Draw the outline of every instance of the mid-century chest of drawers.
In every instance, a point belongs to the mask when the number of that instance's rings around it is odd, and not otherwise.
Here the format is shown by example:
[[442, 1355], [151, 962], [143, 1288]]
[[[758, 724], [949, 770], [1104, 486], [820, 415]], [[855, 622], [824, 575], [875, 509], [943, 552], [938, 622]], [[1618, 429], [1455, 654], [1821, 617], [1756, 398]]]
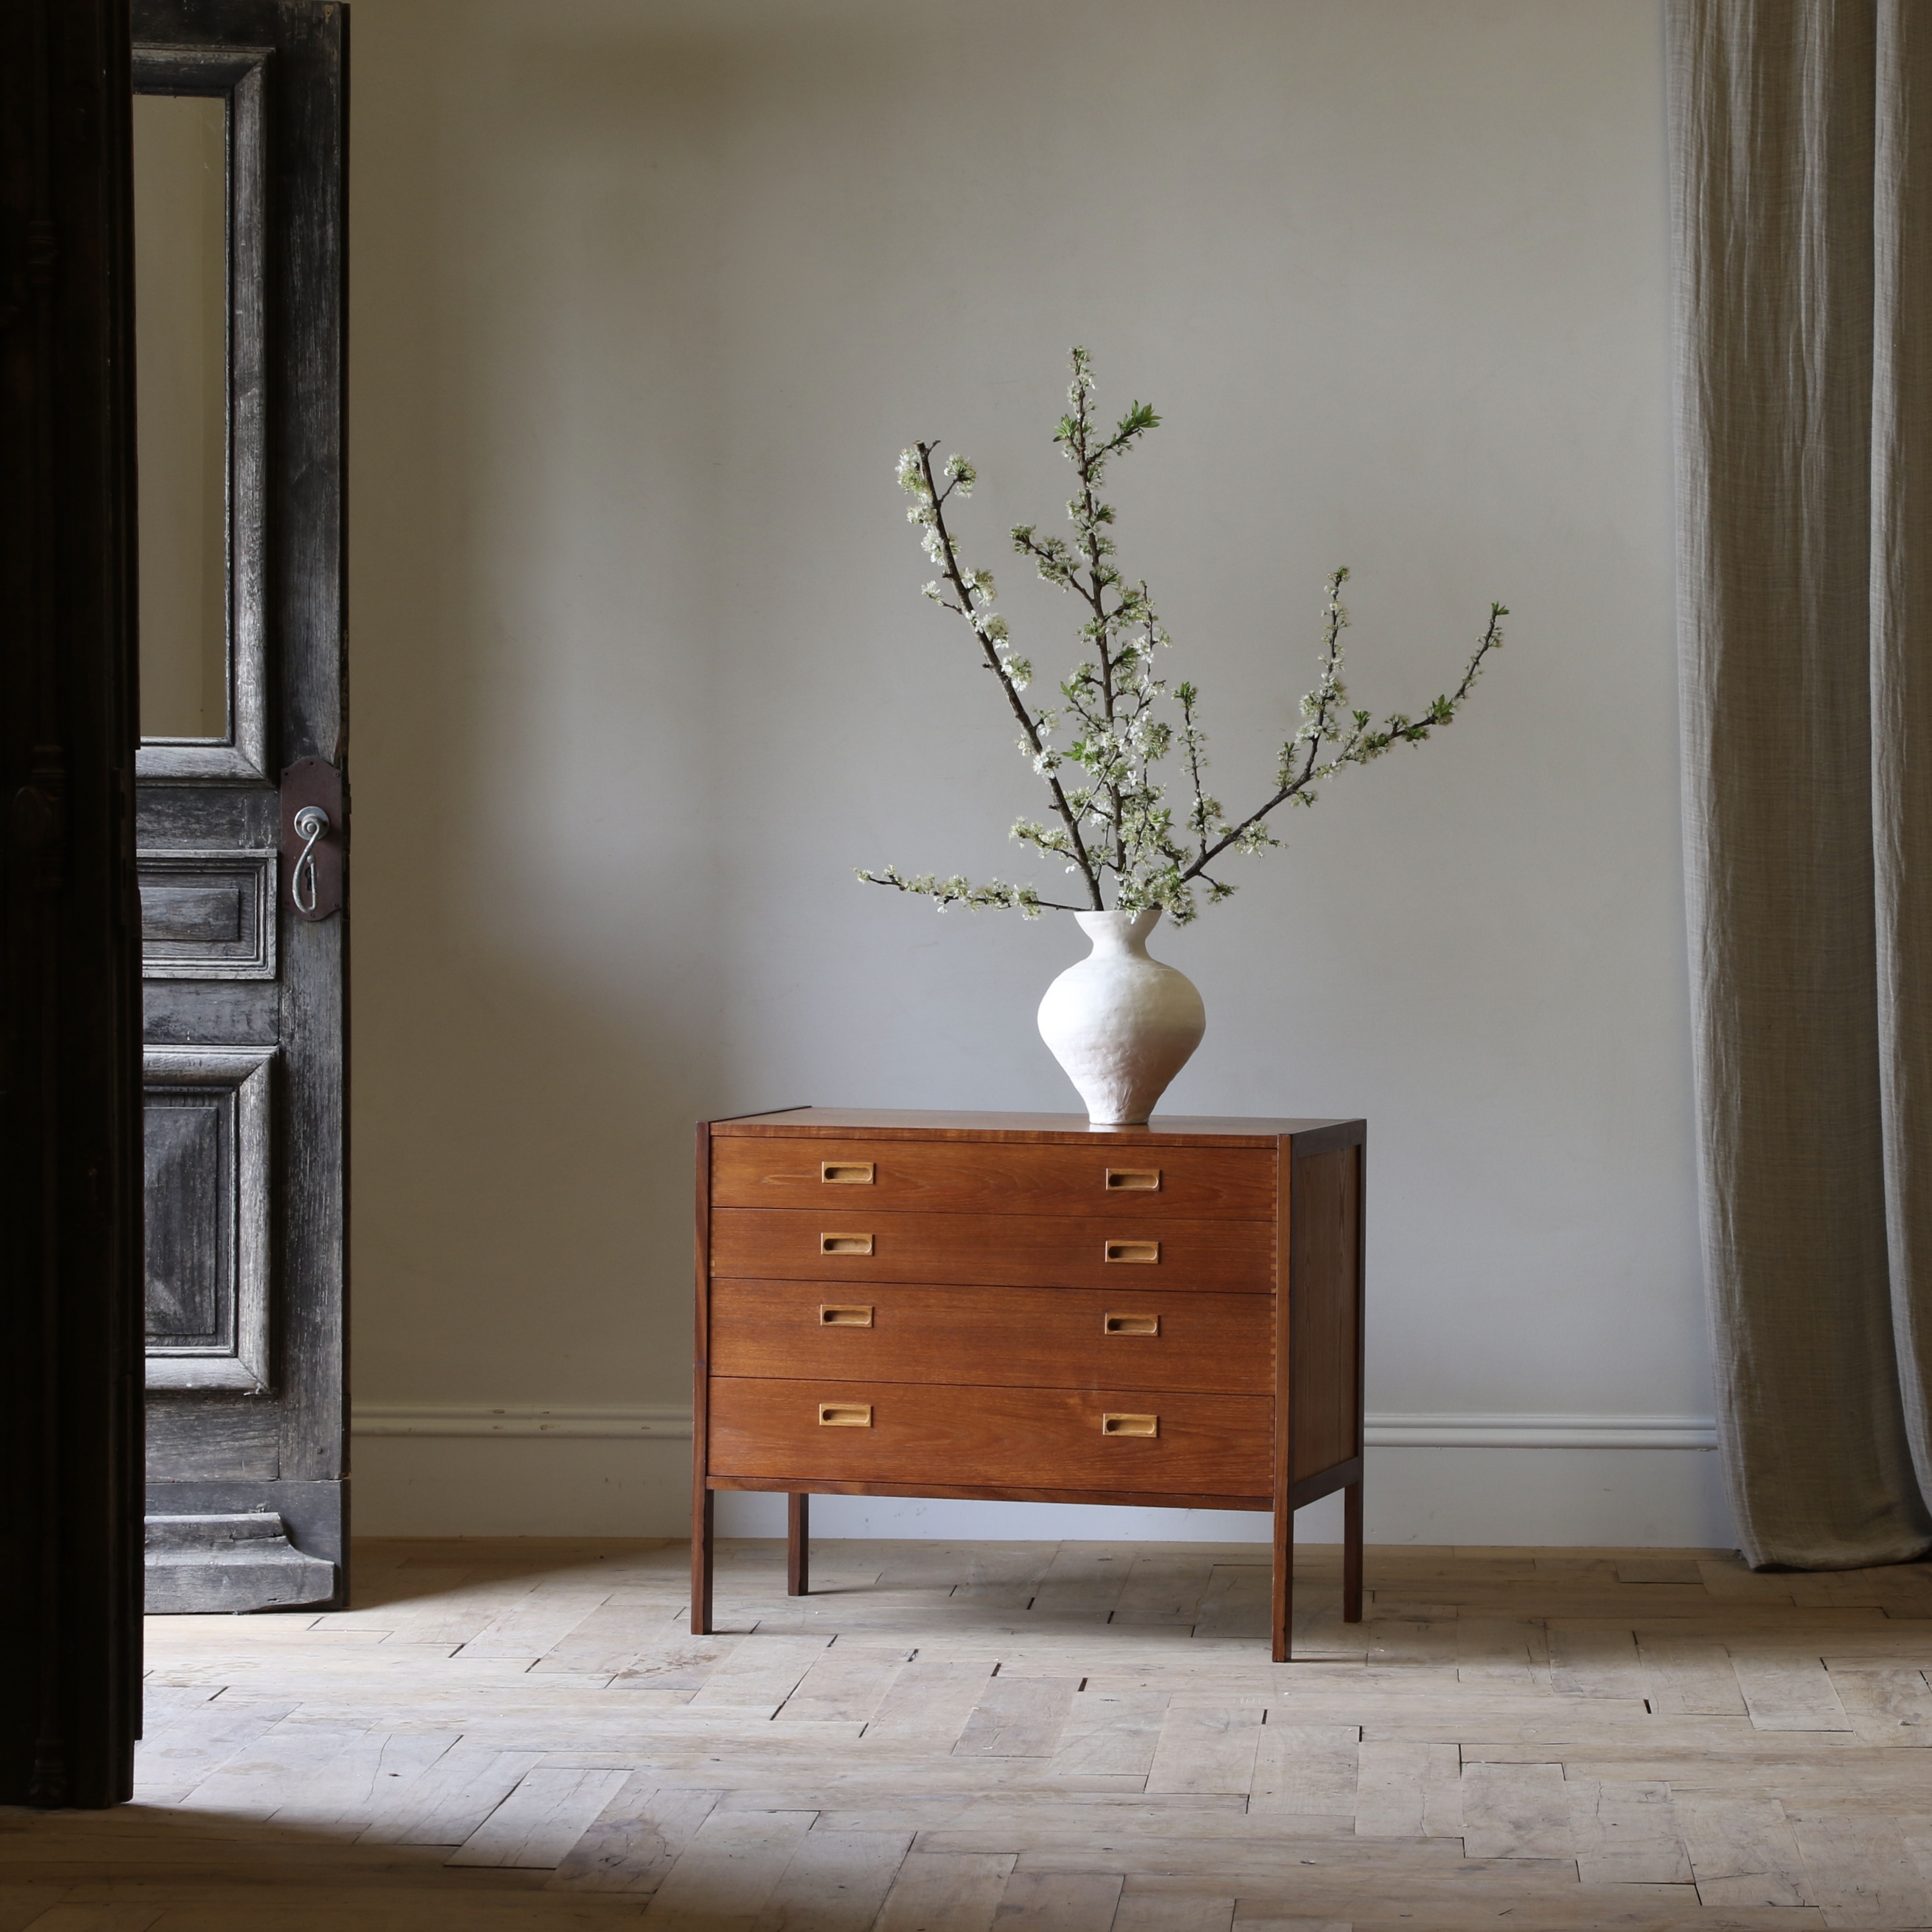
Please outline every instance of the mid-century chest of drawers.
[[808, 1589], [808, 1497], [814, 1492], [1270, 1511], [1274, 1519], [1273, 1657], [1288, 1658], [1294, 1509], [1338, 1488], [1345, 1490], [1344, 1616], [1360, 1617], [1364, 1124], [1360, 1121], [1172, 1118], [1143, 1129], [1090, 1130], [1080, 1115], [862, 1112], [806, 1108], [700, 1125], [698, 1140], [698, 1288], [692, 1630], [711, 1630], [713, 1498], [719, 1489], [780, 1492], [790, 1496], [790, 1588]]

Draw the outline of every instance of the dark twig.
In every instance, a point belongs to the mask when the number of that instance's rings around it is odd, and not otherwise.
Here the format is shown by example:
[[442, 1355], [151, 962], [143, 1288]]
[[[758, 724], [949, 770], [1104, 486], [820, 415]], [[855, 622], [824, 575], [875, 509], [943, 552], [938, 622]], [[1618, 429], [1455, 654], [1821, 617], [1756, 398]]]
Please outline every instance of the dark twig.
[[[1160, 423], [1152, 407], [1136, 401], [1108, 436], [1096, 437], [1090, 358], [1076, 347], [1068, 405], [1054, 436], [1076, 473], [1076, 492], [1067, 506], [1073, 540], [1016, 527], [1011, 539], [1044, 580], [1076, 596], [1089, 613], [1080, 632], [1095, 650], [1060, 686], [1066, 710], [1036, 710], [1020, 695], [1032, 674], [1024, 659], [1010, 656], [1005, 619], [993, 611], [991, 575], [961, 564], [945, 510], [954, 493], [969, 494], [973, 467], [956, 453], [938, 472], [935, 443], [919, 442], [902, 455], [899, 480], [916, 500], [910, 517], [926, 529], [925, 546], [942, 574], [926, 593], [968, 622], [1022, 730], [1022, 745], [1048, 789], [1058, 830], [1022, 819], [1012, 828], [1014, 837], [1065, 860], [1084, 882], [1091, 910], [1105, 910], [1109, 872], [1118, 908], [1166, 908], [1180, 923], [1196, 916], [1196, 885], [1212, 903], [1235, 890], [1208, 869], [1229, 849], [1250, 854], [1276, 844], [1265, 823], [1284, 804], [1313, 805], [1316, 783], [1453, 722], [1492, 651], [1501, 646], [1505, 607], [1498, 603], [1453, 694], [1438, 696], [1418, 717], [1348, 710], [1341, 672], [1347, 616], [1338, 596], [1346, 569], [1329, 578], [1318, 684], [1301, 700], [1301, 726], [1280, 749], [1275, 790], [1256, 808], [1232, 824], [1203, 786], [1206, 760], [1196, 688], [1184, 681], [1174, 690], [1192, 799], [1184, 849], [1155, 769], [1172, 748], [1174, 728], [1153, 709], [1168, 688], [1153, 670], [1157, 650], [1168, 644], [1144, 581], [1132, 584], [1114, 562], [1114, 510], [1100, 494], [1107, 464]], [[890, 867], [860, 877], [948, 904], [1070, 910], [1023, 886], [903, 875]], [[1058, 770], [1070, 762], [1090, 781], [1068, 790]], [[1052, 742], [1066, 716], [1078, 728], [1064, 751]], [[1082, 830], [1083, 819], [1096, 828], [1090, 848]]]

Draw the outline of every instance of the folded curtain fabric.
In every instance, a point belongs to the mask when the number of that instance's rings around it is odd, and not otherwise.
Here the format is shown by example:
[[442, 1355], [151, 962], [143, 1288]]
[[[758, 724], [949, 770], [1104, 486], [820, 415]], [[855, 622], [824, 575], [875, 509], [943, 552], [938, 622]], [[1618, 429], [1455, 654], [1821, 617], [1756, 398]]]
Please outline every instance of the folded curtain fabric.
[[1678, 306], [1678, 536], [1686, 846], [1705, 1238], [1716, 1351], [1720, 1451], [1744, 1554], [1754, 1565], [1834, 1568], [1909, 1560], [1931, 1550], [1932, 1084], [1932, 449], [1931, 10], [1918, 0], [1666, 0]]

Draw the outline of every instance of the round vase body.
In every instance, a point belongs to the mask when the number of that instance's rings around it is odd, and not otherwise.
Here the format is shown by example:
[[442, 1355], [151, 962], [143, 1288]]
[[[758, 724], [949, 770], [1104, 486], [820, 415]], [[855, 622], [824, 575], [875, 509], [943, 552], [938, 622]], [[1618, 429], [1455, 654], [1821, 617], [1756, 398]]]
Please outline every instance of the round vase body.
[[1038, 1011], [1039, 1031], [1084, 1100], [1094, 1128], [1144, 1124], [1163, 1092], [1194, 1052], [1205, 1031], [1204, 1007], [1198, 992], [1183, 974], [1148, 956], [1144, 943], [1161, 916], [1159, 907], [1140, 912], [1082, 912], [1074, 915], [1094, 944], [1090, 956], [1061, 974], [1048, 987]]

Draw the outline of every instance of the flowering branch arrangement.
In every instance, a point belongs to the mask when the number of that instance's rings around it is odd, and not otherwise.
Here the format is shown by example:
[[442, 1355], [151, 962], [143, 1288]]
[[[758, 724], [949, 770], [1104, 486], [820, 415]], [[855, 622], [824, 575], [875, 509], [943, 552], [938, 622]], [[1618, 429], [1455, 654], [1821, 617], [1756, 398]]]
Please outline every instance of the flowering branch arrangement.
[[[1492, 652], [1502, 646], [1506, 607], [1497, 603], [1454, 692], [1438, 696], [1416, 716], [1351, 710], [1341, 674], [1347, 613], [1339, 598], [1346, 568], [1328, 578], [1317, 684], [1300, 700], [1300, 725], [1281, 748], [1269, 795], [1251, 812], [1232, 817], [1203, 787], [1208, 760], [1197, 688], [1186, 681], [1171, 688], [1156, 673], [1156, 654], [1170, 644], [1144, 581], [1131, 581], [1115, 561], [1114, 509], [1100, 495], [1108, 466], [1160, 424], [1154, 409], [1136, 400], [1110, 432], [1095, 417], [1090, 356], [1076, 346], [1068, 408], [1053, 436], [1076, 472], [1071, 540], [1020, 525], [1010, 532], [1014, 550], [1083, 609], [1079, 634], [1089, 655], [1060, 686], [1060, 705], [1036, 707], [1028, 699], [1033, 665], [1015, 652], [990, 571], [963, 561], [946, 514], [949, 502], [970, 496], [974, 466], [956, 452], [940, 462], [938, 444], [921, 442], [902, 453], [896, 472], [927, 556], [938, 572], [923, 594], [964, 621], [1021, 731], [1016, 744], [1042, 782], [1052, 809], [1045, 821], [1022, 817], [1011, 828], [1013, 838], [1061, 861], [1083, 904], [1046, 900], [1028, 885], [860, 869], [860, 878], [948, 904], [1016, 908], [1029, 919], [1046, 910], [1107, 910], [1164, 908], [1178, 924], [1198, 916], [1197, 890], [1212, 904], [1237, 890], [1213, 870], [1231, 852], [1252, 856], [1280, 843], [1265, 822], [1282, 806], [1312, 806], [1318, 785], [1348, 766], [1366, 764], [1400, 743], [1417, 744], [1454, 720]], [[1157, 769], [1172, 754], [1184, 770], [1186, 800], [1178, 818]]]

